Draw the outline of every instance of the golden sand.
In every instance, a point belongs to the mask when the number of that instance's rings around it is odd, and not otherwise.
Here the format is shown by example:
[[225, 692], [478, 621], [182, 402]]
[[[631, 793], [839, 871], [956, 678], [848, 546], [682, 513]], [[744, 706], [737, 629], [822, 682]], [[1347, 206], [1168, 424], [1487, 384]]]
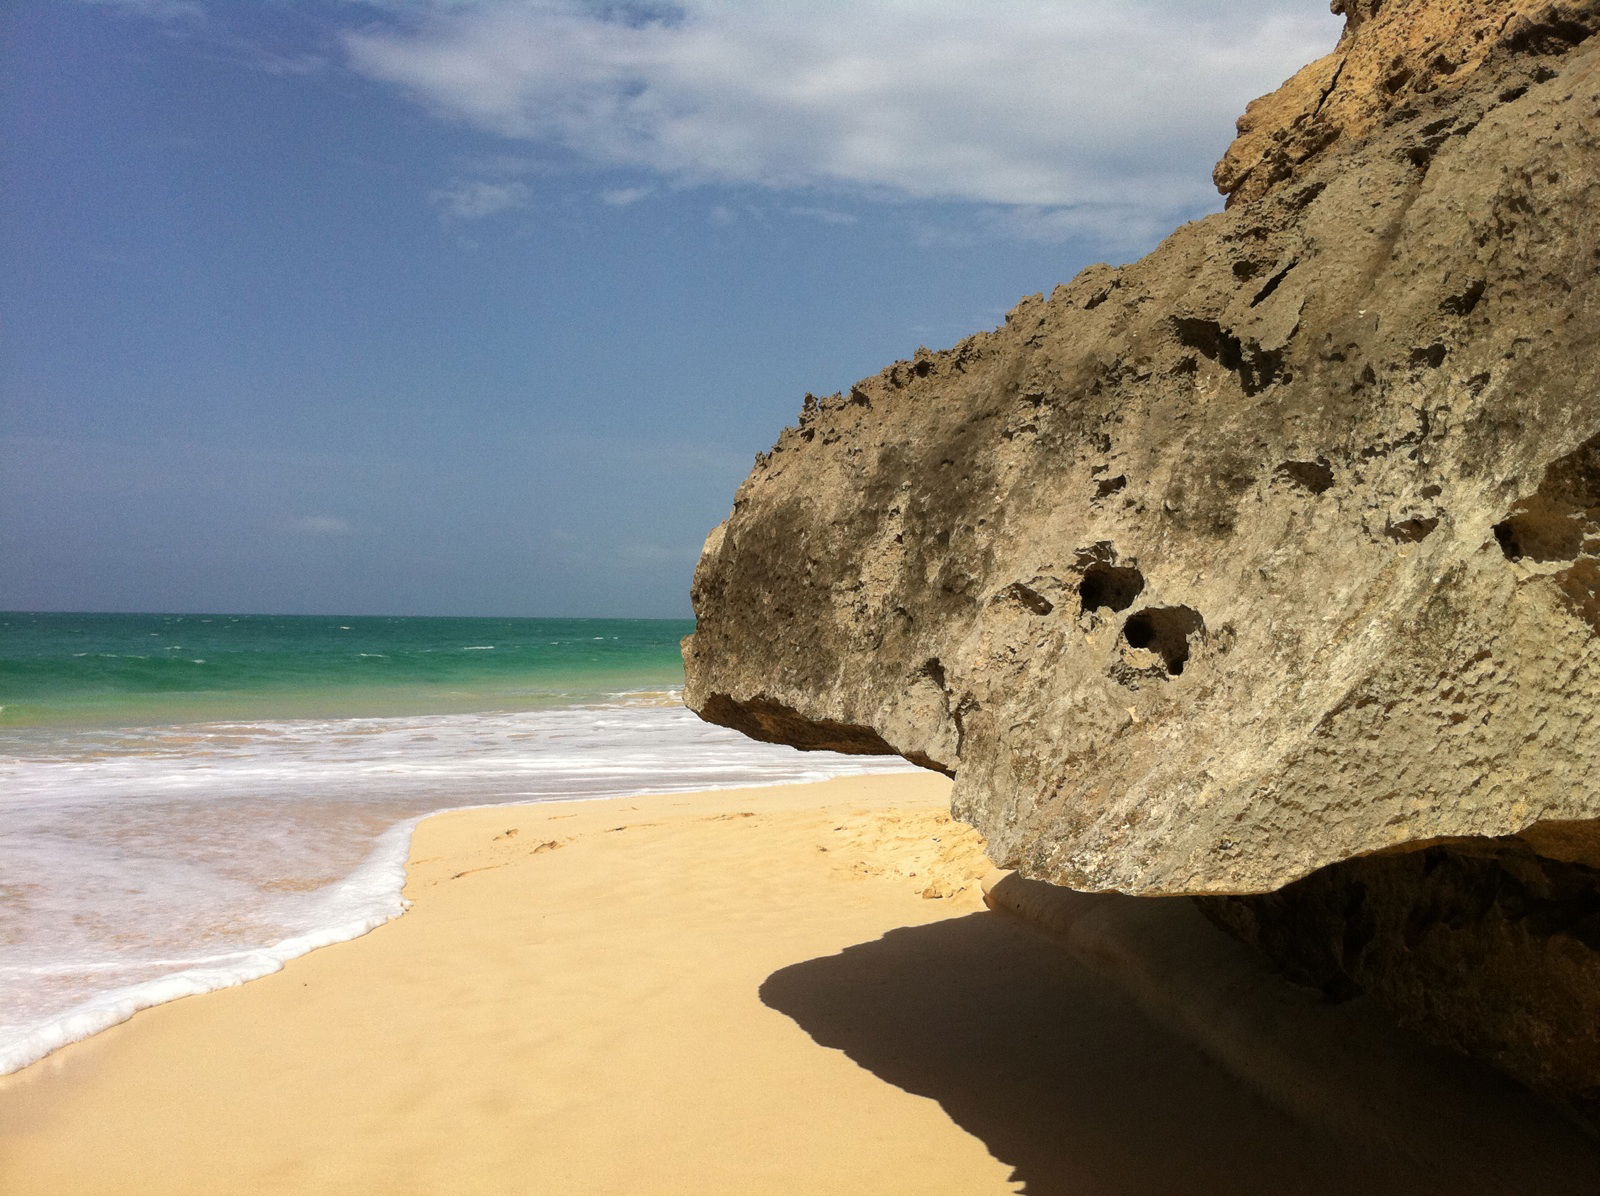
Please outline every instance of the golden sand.
[[249, 985], [163, 1005], [0, 1082], [0, 1191], [7, 1193], [882, 1193], [1340, 1191], [1363, 1176], [1345, 1152], [1266, 1107], [1190, 1049], [1151, 1026], [1120, 996], [1021, 926], [983, 909], [975, 881], [987, 867], [976, 835], [948, 821], [944, 779], [907, 773], [778, 788], [466, 810], [427, 819], [413, 841], [407, 915], [358, 940], [315, 952]]

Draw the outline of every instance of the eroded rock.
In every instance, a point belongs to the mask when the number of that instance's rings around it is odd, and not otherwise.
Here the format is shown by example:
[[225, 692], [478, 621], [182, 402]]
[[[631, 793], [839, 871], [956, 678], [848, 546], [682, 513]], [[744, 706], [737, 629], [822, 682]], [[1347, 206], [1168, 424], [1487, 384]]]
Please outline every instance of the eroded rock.
[[[1350, 0], [1339, 49], [1251, 107], [1217, 173], [1229, 210], [1182, 227], [1146, 258], [1126, 267], [1093, 266], [1049, 296], [1025, 298], [998, 329], [894, 365], [843, 395], [812, 401], [740, 488], [731, 518], [710, 537], [694, 584], [699, 630], [686, 644], [689, 703], [708, 719], [797, 746], [894, 752], [955, 775], [955, 810], [987, 835], [996, 863], [1072, 888], [1135, 894], [1256, 895], [1368, 855], [1499, 840], [1539, 854], [1559, 840], [1572, 866], [1600, 868], [1600, 847], [1584, 830], [1600, 812], [1600, 293], [1600, 1]], [[1408, 1000], [1400, 950], [1352, 980]]]

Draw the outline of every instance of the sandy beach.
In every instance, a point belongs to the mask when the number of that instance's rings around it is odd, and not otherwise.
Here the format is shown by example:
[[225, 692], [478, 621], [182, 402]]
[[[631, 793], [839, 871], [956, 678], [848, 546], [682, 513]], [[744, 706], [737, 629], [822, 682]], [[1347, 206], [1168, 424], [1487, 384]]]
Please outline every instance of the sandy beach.
[[977, 835], [947, 819], [947, 781], [924, 773], [772, 788], [458, 811], [425, 820], [412, 843], [408, 914], [362, 938], [315, 952], [247, 985], [160, 1006], [0, 1082], [0, 1186], [6, 1193], [375, 1192], [807, 1192], [921, 1193], [1427, 1190], [1271, 1108], [1188, 1046], [1146, 1021], [1119, 992], [1015, 921], [984, 909], [976, 881], [988, 867]]

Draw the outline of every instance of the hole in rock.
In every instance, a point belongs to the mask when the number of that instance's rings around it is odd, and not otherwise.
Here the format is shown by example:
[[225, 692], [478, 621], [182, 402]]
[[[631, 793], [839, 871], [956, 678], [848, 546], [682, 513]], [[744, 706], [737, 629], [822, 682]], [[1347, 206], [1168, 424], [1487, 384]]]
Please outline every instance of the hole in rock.
[[1105, 609], [1119, 612], [1131, 606], [1143, 589], [1145, 581], [1139, 570], [1130, 566], [1118, 566], [1096, 561], [1085, 570], [1079, 589], [1084, 613]]
[[1126, 487], [1128, 481], [1126, 475], [1119, 475], [1115, 477], [1101, 481], [1097, 484], [1095, 496], [1096, 500], [1105, 498], [1122, 490]]
[[1322, 494], [1334, 484], [1334, 476], [1330, 466], [1325, 460], [1313, 461], [1289, 461], [1281, 463], [1277, 468], [1276, 475], [1314, 494]]
[[1586, 553], [1593, 555], [1592, 541], [1600, 538], [1600, 434], [1580, 444], [1574, 451], [1548, 464], [1541, 483], [1533, 493], [1519, 502], [1492, 531], [1506, 557], [1514, 561], [1525, 557], [1541, 563], [1569, 562]]
[[1492, 531], [1504, 554], [1509, 560], [1519, 560], [1525, 557], [1541, 563], [1568, 562], [1576, 559], [1584, 551], [1586, 527], [1584, 523], [1563, 510], [1536, 509], [1516, 513], [1494, 526]]
[[1199, 613], [1185, 606], [1148, 608], [1132, 615], [1124, 626], [1124, 637], [1131, 647], [1152, 651], [1161, 657], [1169, 675], [1181, 674], [1190, 655], [1190, 637], [1204, 630], [1204, 623]]
[[1515, 528], [1509, 519], [1493, 526], [1492, 532], [1507, 559], [1518, 560], [1522, 558], [1523, 554]]
[[1410, 364], [1417, 367], [1438, 368], [1443, 362], [1448, 354], [1447, 348], [1441, 343], [1436, 342], [1430, 345], [1412, 349], [1409, 358]]
[[1255, 396], [1281, 378], [1287, 382], [1289, 375], [1283, 372], [1283, 349], [1265, 350], [1254, 342], [1246, 343], [1214, 319], [1199, 317], [1173, 317], [1172, 326], [1180, 343], [1237, 375], [1246, 394]]
[[1448, 314], [1463, 316], [1470, 314], [1478, 305], [1486, 291], [1486, 283], [1482, 280], [1473, 280], [1463, 291], [1444, 300], [1441, 304], [1441, 310]]
[[1223, 327], [1215, 320], [1197, 317], [1175, 317], [1172, 322], [1179, 341], [1187, 347], [1197, 350], [1209, 359], [1230, 370], [1238, 370], [1243, 360], [1242, 344], [1239, 339]]

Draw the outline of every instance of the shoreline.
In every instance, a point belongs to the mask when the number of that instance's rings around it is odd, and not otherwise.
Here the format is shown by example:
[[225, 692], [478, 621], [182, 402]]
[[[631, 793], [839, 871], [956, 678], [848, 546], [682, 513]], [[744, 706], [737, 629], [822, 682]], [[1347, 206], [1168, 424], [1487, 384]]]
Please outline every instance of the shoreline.
[[[872, 888], [892, 887], [901, 903], [925, 905], [931, 918], [982, 907], [977, 882], [986, 866], [976, 834], [948, 822], [945, 779], [920, 772], [898, 772], [803, 783], [446, 809], [413, 819], [406, 868], [405, 913], [364, 933], [288, 959], [280, 968], [250, 981], [154, 1005], [0, 1078], [0, 1186], [8, 1192], [78, 1192], [205, 1191], [234, 1186], [249, 1190], [330, 1191], [380, 1182], [387, 1190], [440, 1190], [431, 1184], [409, 1187], [373, 1140], [355, 1147], [362, 1161], [329, 1159], [351, 1144], [342, 1133], [335, 1142], [315, 1129], [315, 1120], [287, 1113], [280, 1102], [298, 1089], [295, 1060], [279, 1057], [277, 1041], [307, 1064], [307, 1039], [316, 1039], [315, 1055], [337, 1047], [339, 1027], [303, 1004], [302, 991], [332, 984], [357, 1006], [374, 955], [402, 990], [393, 997], [414, 1014], [410, 1030], [447, 1013], [447, 999], [431, 1010], [412, 1000], [421, 995], [401, 977], [422, 953], [439, 981], [454, 968], [437, 951], [437, 929], [419, 925], [430, 917], [494, 924], [493, 896], [445, 892], [491, 885], [509, 871], [538, 883], [538, 864], [556, 861], [568, 844], [660, 829], [673, 823], [742, 829], [767, 820], [843, 826], [837, 819], [855, 820], [859, 834], [873, 836], [878, 818], [916, 821], [915, 849], [881, 852], [851, 874]], [[256, 1141], [258, 1167], [242, 1174], [227, 1154], [241, 1145], [235, 1130], [200, 1133], [196, 1124], [248, 1094], [277, 1107], [279, 1127]], [[930, 890], [940, 882], [906, 859], [926, 857], [922, 831], [939, 823], [962, 837], [964, 850], [933, 870], [949, 880], [947, 897], [921, 897], [908, 886]], [[437, 1068], [392, 1070], [392, 1060], [378, 1067], [397, 1093], [461, 1076], [443, 1059]], [[956, 1131], [954, 1153], [966, 1173], [992, 1162]], [[449, 1190], [499, 1190], [496, 1179], [453, 1174], [436, 1182]], [[254, 1060], [247, 1092], [233, 1090], [241, 1070], [220, 1061], [241, 1049]], [[349, 1183], [320, 1175], [328, 1165], [341, 1174], [351, 1166], [370, 1179]], [[289, 1138], [280, 1137], [284, 1120], [297, 1127]], [[426, 946], [392, 941], [412, 937], [427, 939]], [[263, 1087], [260, 1067], [274, 1075]], [[165, 1136], [167, 1149], [149, 1149]]]
[[280, 1192], [938, 1192], [1239, 1190], [1432, 1190], [1392, 1158], [1297, 1123], [1152, 1020], [1112, 984], [1011, 918], [985, 910], [978, 880], [989, 870], [978, 835], [948, 818], [948, 781], [928, 773], [894, 773], [791, 785], [457, 810], [424, 818], [411, 840], [406, 915], [247, 984], [161, 1005], [0, 1080], [0, 1187], [9, 1193]]
[[388, 912], [323, 928], [315, 928], [257, 948], [245, 948], [193, 961], [194, 966], [151, 980], [102, 993], [69, 1010], [0, 1050], [0, 1083], [49, 1059], [57, 1052], [123, 1024], [143, 1011], [195, 996], [201, 996], [246, 984], [277, 972], [309, 953], [355, 940], [403, 915], [411, 904], [403, 895], [410, 843], [417, 827], [429, 817], [477, 807], [453, 807], [407, 819], [380, 834], [367, 858], [339, 884], [370, 885], [378, 875], [393, 881], [394, 908]]
[[[493, 802], [443, 807], [399, 821], [379, 834], [369, 855], [338, 885], [368, 888], [381, 876], [393, 902], [381, 912], [349, 922], [314, 928], [259, 947], [241, 949], [193, 961], [196, 965], [158, 978], [101, 993], [0, 1049], [0, 1082], [38, 1064], [64, 1048], [90, 1039], [146, 1010], [194, 996], [201, 996], [246, 984], [275, 973], [308, 953], [355, 940], [402, 916], [412, 904], [405, 895], [412, 841], [419, 826], [431, 818], [472, 811], [670, 797], [678, 793], [707, 794], [740, 790], [750, 786], [732, 786], [727, 789], [698, 787], [681, 790], [667, 789], [627, 796], [581, 796], [516, 803]], [[891, 770], [874, 775], [902, 775]]]
[[[258, 979], [306, 952], [362, 935], [400, 914], [410, 834], [421, 818], [450, 809], [533, 801], [571, 802], [634, 794], [820, 779], [859, 765], [838, 757], [810, 758], [701, 724], [665, 691], [647, 689], [597, 703], [515, 713], [129, 727], [102, 734], [62, 728], [0, 734], [16, 750], [0, 763], [0, 787], [16, 799], [0, 863], [13, 897], [0, 912], [0, 990], [0, 1075], [6, 1075], [157, 1004]], [[165, 842], [166, 860], [150, 847]]]

